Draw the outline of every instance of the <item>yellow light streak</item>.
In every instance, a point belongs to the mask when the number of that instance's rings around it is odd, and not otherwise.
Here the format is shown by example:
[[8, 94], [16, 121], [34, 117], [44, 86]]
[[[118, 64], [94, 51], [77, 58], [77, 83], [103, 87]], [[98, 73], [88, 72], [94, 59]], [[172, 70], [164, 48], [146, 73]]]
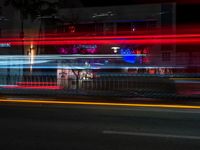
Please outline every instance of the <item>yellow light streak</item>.
[[115, 103], [97, 102], [91, 102], [71, 101], [64, 101], [46, 100], [0, 100], [0, 103], [16, 103], [33, 104], [52, 104], [57, 105], [55, 104], [64, 105], [86, 105], [103, 106], [114, 106], [131, 107], [142, 107], [159, 108], [167, 108], [190, 109], [200, 109], [200, 106], [186, 105], [176, 105], [158, 104], [142, 104], [124, 103]]

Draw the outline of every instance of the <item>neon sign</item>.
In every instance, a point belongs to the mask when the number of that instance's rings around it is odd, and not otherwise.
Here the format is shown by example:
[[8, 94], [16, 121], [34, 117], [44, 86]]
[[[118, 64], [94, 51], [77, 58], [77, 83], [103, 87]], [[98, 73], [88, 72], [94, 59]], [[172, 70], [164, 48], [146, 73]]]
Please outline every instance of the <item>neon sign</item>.
[[129, 48], [122, 48], [124, 49], [120, 49], [120, 54], [123, 56], [123, 60], [128, 63], [136, 64], [136, 63], [138, 64], [149, 63], [150, 61], [148, 57], [146, 56], [149, 52], [149, 49], [147, 48], [141, 49], [143, 50], [138, 49], [134, 50]]
[[130, 63], [134, 63], [132, 64], [136, 63], [136, 55], [134, 55], [131, 49], [127, 48], [126, 49], [122, 49], [121, 48], [120, 53], [123, 57], [123, 60], [126, 62]]

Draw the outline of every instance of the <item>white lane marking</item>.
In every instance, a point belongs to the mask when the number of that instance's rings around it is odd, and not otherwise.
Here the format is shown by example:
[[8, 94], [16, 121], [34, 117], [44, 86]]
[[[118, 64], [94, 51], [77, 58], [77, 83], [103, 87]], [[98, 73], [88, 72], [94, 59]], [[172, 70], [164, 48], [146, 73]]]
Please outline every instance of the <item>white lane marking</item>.
[[118, 135], [122, 135], [137, 136], [141, 136], [152, 137], [167, 138], [174, 138], [183, 139], [196, 140], [200, 140], [200, 136], [196, 136], [184, 135], [176, 135], [164, 134], [148, 133], [131, 132], [125, 131], [116, 131], [106, 130], [101, 133], [105, 134], [109, 134]]

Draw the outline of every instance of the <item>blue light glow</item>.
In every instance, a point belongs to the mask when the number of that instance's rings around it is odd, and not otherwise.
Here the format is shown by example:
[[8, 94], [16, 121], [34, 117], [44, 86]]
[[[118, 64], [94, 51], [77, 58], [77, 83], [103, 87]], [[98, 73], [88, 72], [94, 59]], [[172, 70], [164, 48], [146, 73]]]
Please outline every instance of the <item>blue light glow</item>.
[[136, 55], [132, 53], [134, 52], [130, 50], [132, 49], [126, 48], [125, 49], [121, 49], [120, 52], [120, 53], [123, 57], [123, 60], [126, 62], [134, 64], [136, 63]]

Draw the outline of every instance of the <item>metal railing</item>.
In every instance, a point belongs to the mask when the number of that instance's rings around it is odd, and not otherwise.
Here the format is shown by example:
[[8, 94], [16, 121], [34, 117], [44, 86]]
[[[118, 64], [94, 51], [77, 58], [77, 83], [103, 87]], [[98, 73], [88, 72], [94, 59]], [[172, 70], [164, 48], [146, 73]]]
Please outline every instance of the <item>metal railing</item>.
[[158, 77], [144, 76], [104, 76], [92, 79], [77, 79], [79, 80], [73, 79], [59, 79], [55, 76], [26, 76], [0, 76], [1, 93], [14, 94], [25, 94], [48, 95], [48, 94], [57, 96], [59, 94], [64, 96], [69, 95], [93, 95], [100, 96], [98, 95], [107, 96], [137, 96], [146, 97], [158, 95], [172, 95], [176, 93], [175, 83], [167, 78]]

